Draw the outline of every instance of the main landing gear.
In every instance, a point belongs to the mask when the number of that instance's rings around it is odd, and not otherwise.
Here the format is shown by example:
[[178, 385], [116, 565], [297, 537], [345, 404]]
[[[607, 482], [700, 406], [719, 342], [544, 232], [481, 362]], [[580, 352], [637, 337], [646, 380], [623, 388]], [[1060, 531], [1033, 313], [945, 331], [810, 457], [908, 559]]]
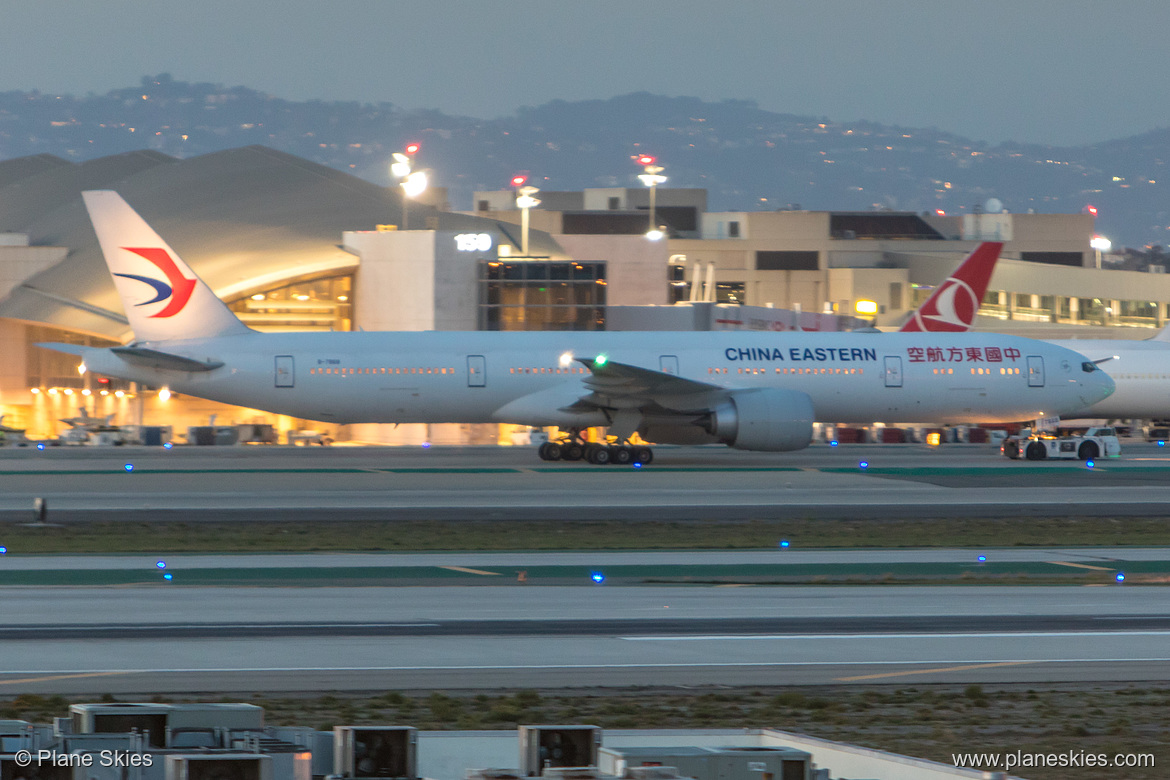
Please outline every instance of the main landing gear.
[[615, 464], [619, 465], [638, 464], [650, 464], [653, 460], [653, 450], [648, 446], [617, 442], [606, 444], [581, 441], [580, 431], [573, 431], [568, 438], [541, 444], [538, 450], [539, 457], [546, 461], [575, 461], [584, 460], [595, 465]]

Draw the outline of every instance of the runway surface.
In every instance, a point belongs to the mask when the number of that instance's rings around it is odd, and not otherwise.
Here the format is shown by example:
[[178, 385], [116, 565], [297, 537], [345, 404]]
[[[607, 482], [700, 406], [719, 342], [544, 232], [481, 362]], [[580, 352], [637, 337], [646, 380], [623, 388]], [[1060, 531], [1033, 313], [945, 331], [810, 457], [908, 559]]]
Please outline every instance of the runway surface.
[[47, 499], [53, 521], [150, 519], [192, 522], [201, 520], [472, 519], [662, 519], [826, 517], [870, 517], [1001, 516], [1170, 515], [1170, 452], [1151, 443], [1126, 442], [1123, 458], [1096, 462], [1091, 470], [1079, 461], [1033, 463], [1007, 460], [989, 445], [953, 445], [934, 449], [913, 445], [816, 446], [794, 453], [745, 453], [719, 448], [658, 448], [656, 462], [643, 468], [540, 462], [532, 448], [174, 448], [0, 450], [0, 520], [28, 519], [34, 498]]
[[736, 588], [698, 587], [535, 587], [491, 588], [454, 586], [391, 588], [247, 588], [5, 589], [0, 634], [0, 692], [157, 693], [204, 691], [298, 691], [513, 687], [750, 685], [939, 682], [1021, 682], [1163, 680], [1170, 665], [1170, 618], [1165, 589], [1155, 587], [1055, 588], [980, 587]]
[[[1156, 581], [1170, 570], [1166, 549], [1091, 549], [868, 551], [783, 550], [707, 553], [489, 553], [167, 556], [165, 571], [154, 556], [0, 556], [0, 693], [140, 693], [590, 686], [1165, 681], [1170, 664], [1170, 590], [1156, 586], [765, 586], [753, 582], [797, 571], [959, 573], [966, 571], [1091, 572], [1104, 583], [1124, 568]], [[1126, 457], [1087, 467], [1079, 462], [1041, 464], [1006, 461], [991, 447], [819, 446], [802, 452], [764, 455], [713, 449], [659, 448], [656, 463], [643, 469], [541, 463], [530, 448], [155, 449], [0, 451], [0, 519], [28, 521], [34, 497], [47, 499], [52, 523], [148, 518], [178, 520], [575, 518], [898, 517], [1121, 515], [1170, 516], [1170, 453], [1152, 444], [1126, 444]], [[606, 571], [605, 585], [588, 582], [597, 567]], [[516, 582], [517, 568], [533, 574], [529, 585]], [[696, 583], [731, 580], [739, 588]]]

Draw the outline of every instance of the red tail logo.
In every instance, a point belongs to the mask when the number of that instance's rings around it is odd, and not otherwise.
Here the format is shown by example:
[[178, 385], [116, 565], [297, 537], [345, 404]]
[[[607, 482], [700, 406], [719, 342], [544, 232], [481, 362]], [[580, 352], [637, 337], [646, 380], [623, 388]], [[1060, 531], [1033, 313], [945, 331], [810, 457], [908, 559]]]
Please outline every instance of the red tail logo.
[[163, 249], [159, 247], [134, 248], [130, 247], [122, 247], [127, 251], [133, 252], [152, 263], [163, 272], [169, 284], [153, 278], [128, 274], [115, 274], [119, 276], [133, 279], [146, 283], [155, 289], [157, 295], [152, 299], [136, 305], [144, 306], [170, 298], [169, 302], [161, 311], [149, 316], [153, 318], [168, 318], [182, 311], [196, 288], [196, 280], [187, 278], [182, 275], [171, 256]]
[[1000, 242], [985, 242], [969, 255], [954, 273], [938, 287], [932, 295], [901, 328], [899, 332], [965, 332], [970, 330], [981, 304], [1002, 246]]

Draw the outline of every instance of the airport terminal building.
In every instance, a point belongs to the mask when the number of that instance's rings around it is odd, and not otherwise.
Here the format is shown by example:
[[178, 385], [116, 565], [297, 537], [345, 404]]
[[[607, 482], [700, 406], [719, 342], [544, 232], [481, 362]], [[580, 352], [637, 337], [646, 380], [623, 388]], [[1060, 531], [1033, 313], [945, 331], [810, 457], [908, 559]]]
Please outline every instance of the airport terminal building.
[[[486, 443], [511, 440], [508, 426], [328, 426], [185, 397], [160, 398], [157, 391], [78, 372], [77, 358], [36, 347], [46, 341], [107, 345], [129, 341], [131, 333], [80, 198], [83, 189], [116, 189], [246, 323], [260, 330], [590, 330], [614, 327], [656, 329], [681, 321], [672, 302], [713, 301], [718, 313], [689, 327], [786, 329], [795, 321], [778, 316], [798, 309], [805, 316], [851, 315], [858, 300], [876, 302], [878, 326], [896, 326], [982, 240], [1004, 241], [1004, 252], [984, 302], [984, 328], [1033, 335], [1142, 337], [1166, 322], [1170, 283], [1166, 275], [1099, 269], [1088, 215], [982, 213], [955, 217], [893, 212], [707, 212], [704, 190], [659, 189], [654, 220], [666, 230], [664, 241], [644, 237], [650, 224], [647, 190], [622, 188], [540, 193], [541, 205], [530, 212], [526, 236], [513, 190], [477, 193], [471, 212], [449, 211], [439, 190], [429, 202], [404, 201], [398, 192], [266, 147], [246, 147], [183, 160], [146, 150], [77, 164], [48, 155], [0, 162], [0, 339], [6, 359], [0, 365], [0, 409], [5, 425], [28, 429], [29, 436], [50, 437], [80, 408], [123, 424], [171, 425], [178, 433], [215, 415], [220, 423], [271, 423], [281, 430], [318, 429], [339, 440]], [[843, 319], [814, 320], [819, 329]]]

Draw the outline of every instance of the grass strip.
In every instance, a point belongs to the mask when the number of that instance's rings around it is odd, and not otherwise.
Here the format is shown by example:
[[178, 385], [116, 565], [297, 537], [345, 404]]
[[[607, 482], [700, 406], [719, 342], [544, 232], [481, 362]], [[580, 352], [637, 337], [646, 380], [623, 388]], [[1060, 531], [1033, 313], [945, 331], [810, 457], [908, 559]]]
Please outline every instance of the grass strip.
[[1166, 517], [1067, 517], [965, 518], [951, 516], [931, 519], [804, 519], [770, 520], [621, 521], [529, 520], [437, 521], [223, 522], [82, 522], [43, 526], [14, 522], [0, 523], [0, 543], [13, 553], [89, 553], [387, 551], [641, 550], [694, 549], [776, 549], [781, 540], [788, 540], [792, 549], [1056, 546], [1170, 546], [1170, 523]]
[[[1105, 584], [1113, 581], [1114, 571], [1066, 567], [1044, 562], [958, 563], [917, 563], [689, 565], [616, 565], [603, 567], [606, 583], [627, 585], [654, 584], [705, 585], [720, 584], [903, 584], [907, 583], [992, 584], [1014, 583]], [[183, 568], [181, 563], [167, 568], [173, 579], [166, 582], [161, 571], [152, 565], [134, 569], [49, 569], [0, 571], [0, 586], [107, 586], [149, 584], [220, 586], [354, 586], [416, 584], [439, 585], [444, 584], [506, 586], [516, 583], [516, 567], [495, 567], [498, 578], [440, 566], [420, 566]], [[524, 570], [528, 584], [586, 583], [594, 570], [584, 566], [527, 566]], [[1126, 566], [1127, 580], [1132, 583], [1170, 582], [1170, 561], [1139, 561]]]

